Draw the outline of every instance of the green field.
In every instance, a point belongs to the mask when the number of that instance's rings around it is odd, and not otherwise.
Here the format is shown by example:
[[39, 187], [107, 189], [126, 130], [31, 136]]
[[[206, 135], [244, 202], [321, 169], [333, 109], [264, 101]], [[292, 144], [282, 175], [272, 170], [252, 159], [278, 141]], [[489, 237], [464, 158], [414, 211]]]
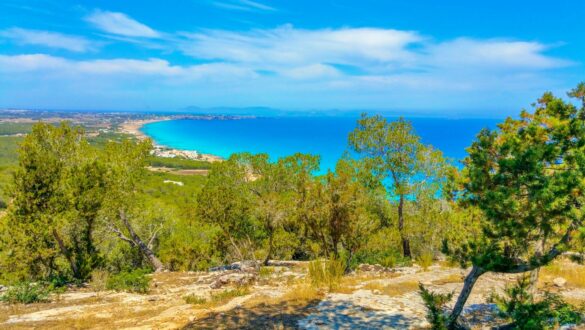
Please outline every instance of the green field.
[[3, 122], [1, 123], [0, 124], [0, 136], [4, 135], [25, 134], [30, 132], [32, 128], [33, 124], [31, 123], [17, 123], [7, 122]]

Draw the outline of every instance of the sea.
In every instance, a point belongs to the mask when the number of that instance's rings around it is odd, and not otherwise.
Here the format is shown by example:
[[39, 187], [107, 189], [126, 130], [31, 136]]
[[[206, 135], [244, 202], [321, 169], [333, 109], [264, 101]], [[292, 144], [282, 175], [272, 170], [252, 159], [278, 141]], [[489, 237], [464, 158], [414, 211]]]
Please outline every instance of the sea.
[[[329, 169], [334, 169], [337, 161], [348, 149], [348, 135], [356, 126], [357, 117], [337, 117], [333, 116], [321, 117], [286, 117], [259, 117], [253, 118], [201, 120], [195, 119], [181, 119], [149, 123], [142, 127], [142, 132], [151, 137], [156, 144], [184, 150], [195, 150], [201, 153], [211, 154], [226, 158], [237, 152], [268, 153], [272, 159], [293, 154], [298, 152], [319, 155], [321, 159], [320, 173], [324, 173]], [[423, 142], [439, 149], [457, 166], [466, 156], [466, 149], [473, 141], [481, 129], [486, 128], [494, 129], [501, 120], [491, 119], [458, 119], [413, 117], [408, 119]], [[389, 116], [388, 120], [398, 119]]]

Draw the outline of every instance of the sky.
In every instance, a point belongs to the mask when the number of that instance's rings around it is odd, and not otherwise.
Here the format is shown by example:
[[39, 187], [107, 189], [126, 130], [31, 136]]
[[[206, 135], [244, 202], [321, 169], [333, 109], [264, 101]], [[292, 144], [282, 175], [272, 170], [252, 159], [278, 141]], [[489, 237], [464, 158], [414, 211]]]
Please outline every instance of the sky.
[[174, 111], [192, 107], [267, 107], [293, 111], [348, 110], [378, 110], [410, 115], [423, 114], [470, 117], [502, 117], [519, 113], [546, 90], [561, 95], [585, 78], [585, 0], [541, 1], [513, 1], [331, 0], [327, 1], [211, 0], [113, 0], [91, 1], [51, 0], [0, 0], [0, 107], [85, 110], [129, 110]]

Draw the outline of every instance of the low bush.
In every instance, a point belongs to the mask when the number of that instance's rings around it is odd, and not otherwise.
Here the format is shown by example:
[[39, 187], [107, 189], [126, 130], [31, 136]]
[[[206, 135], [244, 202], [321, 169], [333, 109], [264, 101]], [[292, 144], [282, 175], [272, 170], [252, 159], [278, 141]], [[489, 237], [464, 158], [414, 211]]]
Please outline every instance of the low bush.
[[274, 267], [267, 266], [263, 266], [259, 268], [258, 274], [260, 278], [267, 278], [271, 277], [275, 270]]
[[48, 301], [49, 295], [51, 293], [51, 289], [49, 286], [38, 283], [22, 282], [18, 284], [10, 287], [8, 289], [0, 298], [1, 301], [13, 304], [18, 303], [28, 304]]
[[111, 290], [131, 292], [142, 293], [146, 293], [149, 291], [150, 281], [150, 277], [146, 275], [148, 274], [148, 270], [142, 269], [138, 269], [130, 272], [121, 272], [117, 274], [109, 276], [106, 283], [106, 288]]
[[190, 294], [183, 297], [183, 298], [186, 303], [196, 305], [201, 305], [207, 303], [207, 300], [204, 298], [200, 296], [194, 294]]
[[104, 270], [96, 269], [98, 270], [94, 270], [91, 274], [91, 279], [90, 284], [91, 288], [95, 291], [103, 291], [107, 289], [108, 282], [110, 275], [108, 271]]
[[234, 289], [229, 289], [212, 295], [210, 300], [214, 303], [219, 304], [223, 304], [236, 297], [244, 296], [250, 293], [250, 289], [249, 288], [245, 286], [241, 286]]
[[356, 254], [352, 260], [351, 268], [354, 269], [360, 264], [369, 264], [371, 265], [378, 264], [388, 268], [392, 268], [402, 266], [410, 266], [412, 262], [409, 258], [406, 258], [401, 255], [401, 253], [394, 250], [359, 250]]
[[505, 296], [492, 295], [491, 300], [496, 303], [501, 312], [501, 316], [510, 319], [515, 329], [553, 329], [558, 327], [558, 325], [573, 324], [579, 324], [583, 323], [583, 309], [578, 309], [567, 303], [558, 295], [547, 292], [544, 293], [543, 298], [538, 300], [529, 292], [530, 282], [527, 278], [521, 278], [515, 285], [505, 288]]
[[330, 260], [316, 260], [309, 262], [308, 269], [308, 276], [310, 280], [312, 285], [316, 287], [326, 287], [330, 290], [334, 289], [338, 286], [341, 279], [345, 271], [345, 264], [339, 260], [332, 259]]
[[421, 253], [416, 259], [417, 262], [419, 266], [423, 268], [424, 271], [427, 271], [430, 266], [432, 266], [434, 257], [432, 252], [428, 251]]
[[430, 291], [423, 286], [422, 283], [419, 283], [419, 293], [422, 299], [427, 310], [426, 319], [430, 323], [433, 330], [447, 330], [448, 315], [446, 312], [446, 304], [453, 298], [453, 293], [445, 294], [435, 293]]

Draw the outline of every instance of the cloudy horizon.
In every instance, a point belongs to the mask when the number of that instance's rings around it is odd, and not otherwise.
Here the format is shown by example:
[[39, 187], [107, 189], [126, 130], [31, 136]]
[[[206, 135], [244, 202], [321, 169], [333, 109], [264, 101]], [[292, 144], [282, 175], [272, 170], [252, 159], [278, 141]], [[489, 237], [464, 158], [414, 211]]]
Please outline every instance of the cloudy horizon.
[[[335, 10], [344, 13], [317, 23], [301, 15], [303, 7], [289, 8], [284, 2], [228, 1], [200, 1], [188, 12], [176, 16], [176, 22], [157, 18], [152, 14], [171, 10], [149, 3], [136, 13], [113, 2], [86, 3], [39, 1], [32, 8], [15, 1], [8, 1], [0, 6], [4, 7], [0, 28], [0, 107], [124, 110], [157, 109], [176, 110], [191, 106], [205, 107], [240, 107], [263, 106], [286, 110], [350, 109], [404, 110], [405, 114], [461, 114], [471, 116], [502, 116], [517, 112], [519, 107], [526, 107], [544, 91], [563, 93], [583, 78], [583, 37], [576, 32], [559, 34], [550, 31], [525, 33], [503, 33], [501, 28], [494, 29], [493, 33], [478, 32], [470, 28], [432, 29], [416, 15], [410, 23], [380, 23], [374, 19], [380, 14], [372, 10], [372, 22], [355, 21], [350, 14], [352, 9]], [[575, 15], [585, 12], [585, 5], [574, 2]], [[204, 22], [213, 18], [226, 24]], [[304, 10], [314, 9], [306, 2]]]

